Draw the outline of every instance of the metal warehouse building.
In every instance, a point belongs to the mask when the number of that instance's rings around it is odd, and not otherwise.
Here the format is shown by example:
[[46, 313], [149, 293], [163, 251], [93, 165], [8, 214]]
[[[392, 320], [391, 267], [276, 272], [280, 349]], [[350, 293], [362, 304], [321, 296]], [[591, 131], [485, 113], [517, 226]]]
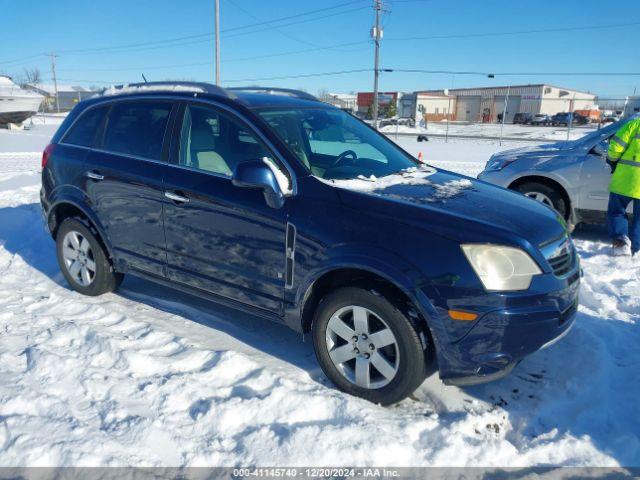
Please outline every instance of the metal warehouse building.
[[[561, 112], [567, 112], [575, 110], [592, 109], [596, 101], [596, 96], [589, 93], [544, 84], [452, 89], [448, 90], [448, 95], [455, 98], [455, 106], [450, 107], [456, 121], [483, 122], [495, 122], [504, 110], [505, 100], [507, 103], [506, 122], [512, 122], [515, 114], [519, 112], [542, 113], [551, 115]], [[423, 92], [444, 95], [444, 90]]]

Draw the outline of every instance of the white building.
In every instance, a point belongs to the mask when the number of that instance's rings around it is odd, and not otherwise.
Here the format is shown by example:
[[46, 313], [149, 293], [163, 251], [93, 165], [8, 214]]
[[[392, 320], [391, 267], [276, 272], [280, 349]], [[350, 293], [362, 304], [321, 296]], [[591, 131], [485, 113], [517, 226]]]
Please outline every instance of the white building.
[[452, 95], [423, 92], [416, 92], [416, 120], [439, 121], [447, 119], [450, 120], [455, 120], [454, 114], [456, 110], [456, 97]]
[[[523, 85], [452, 89], [447, 92], [455, 98], [455, 120], [473, 122], [495, 122], [504, 110], [505, 101], [507, 102], [506, 117], [506, 122], [511, 122], [517, 112], [543, 113], [551, 115], [561, 112], [569, 112], [575, 110], [582, 110], [595, 109], [596, 96], [589, 93], [543, 84]], [[445, 91], [431, 91], [426, 93], [443, 95]]]

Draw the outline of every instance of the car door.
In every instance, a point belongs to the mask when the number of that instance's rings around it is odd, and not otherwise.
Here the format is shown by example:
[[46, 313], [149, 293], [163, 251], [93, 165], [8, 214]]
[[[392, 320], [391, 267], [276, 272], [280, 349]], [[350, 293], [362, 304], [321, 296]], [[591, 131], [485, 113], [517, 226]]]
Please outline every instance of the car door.
[[187, 103], [181, 109], [176, 146], [172, 151], [170, 170], [165, 178], [164, 220], [167, 251], [168, 273], [171, 279], [234, 301], [274, 313], [281, 313], [284, 289], [285, 235], [287, 224], [287, 208], [269, 208], [262, 192], [256, 189], [239, 188], [232, 184], [232, 172], [240, 162], [270, 157], [275, 158], [260, 138], [259, 134], [236, 116], [224, 109], [209, 104]]
[[115, 102], [108, 113], [102, 138], [86, 158], [86, 192], [97, 215], [112, 245], [115, 258], [121, 268], [131, 268], [164, 277], [166, 273], [166, 258], [162, 212], [163, 204], [163, 178], [165, 170], [165, 159], [169, 150], [163, 145], [174, 103], [167, 100], [132, 100]]
[[606, 162], [606, 154], [608, 147], [609, 137], [600, 140], [602, 141], [587, 153], [581, 167], [580, 188], [580, 195], [578, 203], [578, 207], [582, 210], [601, 211], [606, 211], [607, 209], [609, 194], [609, 185], [611, 178], [611, 170], [609, 166]]

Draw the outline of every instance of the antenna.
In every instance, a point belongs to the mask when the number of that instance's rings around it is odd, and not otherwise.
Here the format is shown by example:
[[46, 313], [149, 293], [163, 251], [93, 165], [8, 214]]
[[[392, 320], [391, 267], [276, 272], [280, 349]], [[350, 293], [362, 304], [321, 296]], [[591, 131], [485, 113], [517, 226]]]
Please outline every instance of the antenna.
[[144, 74], [145, 73], [141, 73], [141, 75], [145, 83], [149, 83], [148, 82]]

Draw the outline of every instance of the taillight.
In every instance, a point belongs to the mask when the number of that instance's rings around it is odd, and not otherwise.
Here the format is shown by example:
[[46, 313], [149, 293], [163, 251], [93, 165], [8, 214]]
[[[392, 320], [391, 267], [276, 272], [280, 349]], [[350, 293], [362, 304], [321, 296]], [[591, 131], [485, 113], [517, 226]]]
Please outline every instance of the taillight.
[[52, 143], [52, 144], [47, 145], [42, 154], [42, 160], [41, 165], [43, 170], [45, 168], [47, 164], [49, 159], [53, 152], [56, 145]]

